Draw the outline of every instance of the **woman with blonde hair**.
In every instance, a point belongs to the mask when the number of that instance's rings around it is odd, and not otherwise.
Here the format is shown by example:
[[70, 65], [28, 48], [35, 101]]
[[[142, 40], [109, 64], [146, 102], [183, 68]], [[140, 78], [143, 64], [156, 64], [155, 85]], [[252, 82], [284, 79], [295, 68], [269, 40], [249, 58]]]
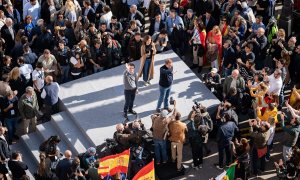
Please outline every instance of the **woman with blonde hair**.
[[257, 87], [254, 87], [250, 88], [250, 93], [251, 97], [254, 97], [255, 99], [255, 103], [253, 105], [254, 109], [255, 108], [258, 106], [266, 108], [267, 106], [267, 105], [264, 99], [265, 96], [268, 91], [268, 87], [264, 84], [266, 83], [261, 82]]
[[212, 30], [209, 33], [208, 31], [207, 37], [206, 44], [207, 42], [207, 47], [212, 46], [216, 44], [218, 47], [218, 65], [220, 68], [220, 65], [222, 57], [222, 36], [219, 26], [214, 26]]
[[65, 10], [64, 15], [67, 19], [73, 23], [77, 21], [76, 6], [73, 2], [72, 0], [67, 0], [65, 4]]
[[153, 79], [154, 75], [154, 57], [156, 53], [156, 50], [155, 45], [152, 40], [151, 36], [148, 35], [144, 37], [143, 43], [141, 47], [141, 60], [140, 67], [138, 75], [138, 77], [141, 77], [143, 74], [143, 78], [145, 85], [145, 86], [150, 85], [150, 80]]
[[18, 94], [18, 97], [20, 97], [25, 93], [26, 85], [26, 79], [20, 72], [19, 68], [17, 67], [16, 67], [12, 69], [9, 74], [8, 78], [8, 82], [10, 86], [13, 91], [17, 90]]

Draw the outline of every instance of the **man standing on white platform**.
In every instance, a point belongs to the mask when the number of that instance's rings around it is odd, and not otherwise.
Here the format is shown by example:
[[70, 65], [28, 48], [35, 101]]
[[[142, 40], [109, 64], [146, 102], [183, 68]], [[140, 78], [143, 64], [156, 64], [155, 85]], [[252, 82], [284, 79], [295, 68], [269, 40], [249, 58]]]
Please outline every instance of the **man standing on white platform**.
[[165, 61], [165, 65], [163, 65], [160, 69], [160, 76], [159, 85], [160, 95], [158, 101], [157, 108], [156, 106], [156, 111], [158, 112], [162, 111], [160, 109], [163, 102], [164, 102], [164, 109], [168, 110], [169, 112], [173, 111], [168, 107], [169, 105], [168, 99], [170, 94], [171, 88], [173, 81], [173, 74], [175, 73], [173, 70], [173, 63], [172, 59], [168, 59], [166, 60]]
[[125, 97], [124, 114], [123, 114], [126, 119], [127, 117], [127, 113], [130, 113], [136, 115], [137, 113], [133, 110], [133, 106], [135, 98], [136, 93], [138, 92], [137, 87], [138, 77], [136, 73], [134, 72], [135, 68], [135, 65], [132, 63], [126, 63], [126, 69], [123, 74], [124, 92]]
[[58, 102], [58, 94], [60, 89], [58, 84], [57, 82], [53, 82], [53, 77], [49, 75], [45, 78], [46, 84], [41, 94], [41, 96], [44, 100], [46, 112], [45, 111], [45, 116], [48, 120], [52, 117], [49, 117], [53, 114], [58, 113], [59, 109]]

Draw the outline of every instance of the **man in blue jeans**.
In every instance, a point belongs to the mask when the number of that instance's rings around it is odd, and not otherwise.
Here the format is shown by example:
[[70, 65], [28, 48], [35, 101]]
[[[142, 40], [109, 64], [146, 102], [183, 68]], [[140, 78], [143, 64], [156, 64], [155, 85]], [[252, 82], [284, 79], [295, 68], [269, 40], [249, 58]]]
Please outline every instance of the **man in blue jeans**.
[[168, 110], [169, 112], [173, 111], [169, 108], [169, 104], [168, 100], [170, 93], [173, 80], [173, 73], [174, 75], [173, 68], [173, 62], [171, 59], [167, 59], [166, 61], [165, 59], [165, 63], [160, 69], [160, 76], [159, 85], [160, 95], [159, 97], [157, 106], [156, 111], [158, 112], [162, 111], [160, 110], [162, 103], [163, 101], [164, 103], [164, 109]]
[[161, 162], [163, 163], [166, 163], [168, 159], [167, 152], [166, 139], [166, 135], [168, 132], [168, 125], [171, 120], [168, 116], [168, 111], [166, 110], [164, 110], [160, 112], [162, 113], [153, 114], [151, 117], [152, 121], [152, 125], [151, 129], [153, 132], [153, 136], [155, 155], [155, 161], [158, 166]]

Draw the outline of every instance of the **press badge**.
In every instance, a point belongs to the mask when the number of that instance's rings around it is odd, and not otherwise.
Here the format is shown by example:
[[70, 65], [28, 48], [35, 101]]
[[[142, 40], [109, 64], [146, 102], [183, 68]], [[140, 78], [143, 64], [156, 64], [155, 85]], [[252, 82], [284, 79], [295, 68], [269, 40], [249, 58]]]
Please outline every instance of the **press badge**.
[[11, 115], [15, 115], [15, 111], [13, 110], [11, 110]]

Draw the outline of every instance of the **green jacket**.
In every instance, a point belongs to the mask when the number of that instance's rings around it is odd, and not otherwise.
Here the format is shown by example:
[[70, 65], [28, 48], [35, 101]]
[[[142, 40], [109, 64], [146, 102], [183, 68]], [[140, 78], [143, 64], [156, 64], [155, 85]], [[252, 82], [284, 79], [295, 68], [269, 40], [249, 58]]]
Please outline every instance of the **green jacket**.
[[296, 145], [298, 138], [300, 130], [300, 126], [298, 125], [292, 125], [289, 127], [285, 126], [285, 124], [284, 120], [281, 120], [281, 124], [282, 128], [285, 133], [284, 134], [284, 138], [283, 145], [287, 146], [288, 147], [292, 147]]
[[20, 112], [22, 119], [28, 119], [33, 118], [35, 117], [37, 112], [39, 108], [36, 94], [34, 91], [31, 102], [27, 97], [26, 94], [23, 94], [20, 99], [18, 103], [19, 112]]

